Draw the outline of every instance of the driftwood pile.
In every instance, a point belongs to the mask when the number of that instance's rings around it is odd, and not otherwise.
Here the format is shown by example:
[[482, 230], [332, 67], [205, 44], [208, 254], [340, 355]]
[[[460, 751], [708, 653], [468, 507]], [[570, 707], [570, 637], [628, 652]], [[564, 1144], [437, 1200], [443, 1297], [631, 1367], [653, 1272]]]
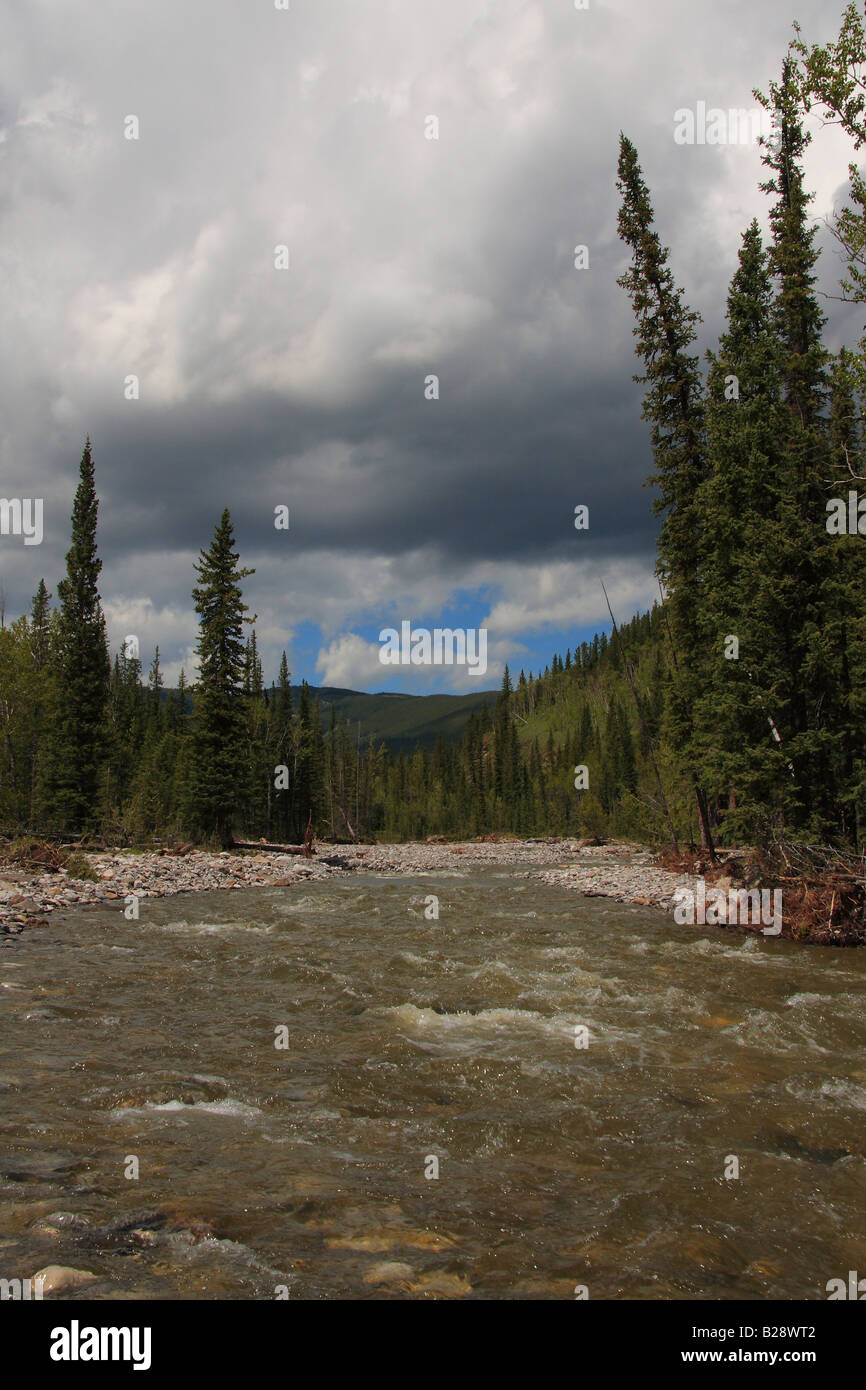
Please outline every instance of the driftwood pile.
[[258, 842], [245, 842], [235, 841], [233, 847], [237, 849], [256, 850], [260, 852], [301, 855], [306, 858], [313, 857], [316, 853], [312, 823], [312, 813], [310, 813], [302, 845], [292, 845], [268, 843], [263, 840]]
[[0, 848], [0, 858], [4, 864], [27, 871], [58, 872], [63, 867], [67, 854], [56, 846], [45, 841], [29, 839], [12, 843], [10, 846]]
[[866, 945], [866, 857], [830, 847], [777, 839], [763, 851], [748, 849], [718, 850], [718, 863], [714, 865], [691, 854], [676, 854], [671, 850], [661, 851], [656, 858], [662, 866], [676, 872], [701, 875], [708, 885], [729, 882], [741, 886], [782, 890], [782, 936], [795, 940], [823, 945], [850, 946]]
[[799, 940], [807, 940], [816, 944], [849, 946], [866, 944], [866, 857], [828, 847], [777, 840], [759, 861], [763, 878], [783, 890], [783, 933]]

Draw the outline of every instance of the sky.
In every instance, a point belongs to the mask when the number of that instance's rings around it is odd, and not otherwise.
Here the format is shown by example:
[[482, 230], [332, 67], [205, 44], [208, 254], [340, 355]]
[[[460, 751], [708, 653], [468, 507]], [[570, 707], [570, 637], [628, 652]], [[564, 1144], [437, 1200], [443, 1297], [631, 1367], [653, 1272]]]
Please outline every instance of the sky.
[[[0, 534], [0, 580], [8, 620], [26, 610], [42, 576], [53, 593], [63, 572], [81, 449], [90, 435], [99, 497], [100, 587], [112, 649], [134, 634], [146, 669], [158, 644], [167, 685], [194, 674], [193, 564], [228, 506], [242, 563], [256, 571], [244, 584], [268, 683], [286, 649], [293, 682], [415, 693], [496, 688], [505, 667], [536, 671], [608, 624], [601, 580], [623, 622], [657, 598], [649, 434], [642, 416], [629, 301], [616, 282], [629, 260], [616, 232], [618, 132], [635, 142], [677, 283], [703, 318], [697, 352], [716, 345], [742, 233], [754, 215], [769, 226], [757, 143], [678, 144], [675, 112], [699, 106], [759, 111], [751, 90], [777, 78], [796, 17], [809, 43], [836, 36], [843, 0], [606, 0], [495, 0], [272, 0], [70, 0], [6, 3], [0, 57], [0, 265], [4, 326], [0, 348], [0, 497], [43, 499], [43, 542]], [[842, 133], [813, 120], [806, 169], [822, 251], [819, 288], [836, 295], [842, 263], [824, 222], [844, 197], [851, 150]], [[382, 665], [379, 632], [402, 624], [487, 630], [487, 668]], [[853, 346], [862, 331], [857, 313], [828, 297], [828, 344]], [[573, 525], [579, 505], [590, 509], [587, 529]], [[278, 507], [288, 507], [288, 529], [274, 526]]]

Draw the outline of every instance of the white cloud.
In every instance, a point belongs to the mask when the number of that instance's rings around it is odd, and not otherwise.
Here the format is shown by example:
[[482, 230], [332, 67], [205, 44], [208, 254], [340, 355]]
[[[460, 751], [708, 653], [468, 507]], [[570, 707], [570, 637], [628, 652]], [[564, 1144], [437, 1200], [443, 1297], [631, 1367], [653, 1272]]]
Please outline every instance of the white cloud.
[[379, 661], [380, 647], [378, 643], [369, 643], [356, 634], [349, 633], [333, 640], [328, 647], [321, 650], [316, 662], [316, 670], [321, 673], [321, 684], [356, 689], [368, 688], [374, 691], [390, 683], [390, 670]]
[[[485, 689], [500, 681], [505, 665], [518, 670], [528, 649], [520, 636], [576, 631], [590, 625], [606, 628], [609, 620], [601, 583], [605, 584], [616, 618], [626, 622], [636, 611], [648, 609], [659, 595], [651, 566], [635, 561], [592, 562], [580, 557], [570, 561], [537, 565], [485, 562], [471, 568], [463, 577], [474, 591], [498, 591], [498, 596], [478, 625], [487, 631], [488, 669], [482, 684]], [[321, 650], [316, 663], [325, 684], [377, 690], [397, 683], [401, 689], [418, 690], [441, 682], [445, 668], [381, 665], [378, 646], [353, 633], [342, 633]], [[397, 618], [388, 597], [394, 584], [407, 594], [406, 576], [389, 575], [380, 606], [382, 626], [396, 626], [405, 618], [417, 626], [466, 626], [455, 622], [448, 609], [458, 597], [449, 580], [447, 560], [439, 559], [436, 573], [429, 568], [429, 556], [423, 595], [416, 610], [406, 603]], [[372, 564], [364, 579], [356, 567], [354, 579], [364, 593], [363, 605], [358, 605], [356, 596], [345, 595], [342, 612], [347, 625], [369, 617], [377, 580], [387, 573]], [[468, 691], [479, 687], [479, 678], [460, 666], [447, 667], [448, 688]], [[315, 610], [315, 594], [310, 590], [305, 599]]]
[[138, 639], [140, 659], [145, 673], [149, 669], [156, 646], [160, 646], [160, 668], [166, 686], [176, 686], [182, 666], [189, 683], [195, 678], [197, 663], [194, 650], [197, 638], [197, 621], [191, 603], [188, 609], [155, 606], [151, 599], [143, 597], [127, 597], [116, 599], [108, 598], [103, 604], [110, 649], [114, 652], [120, 650], [126, 638], [132, 635]]
[[500, 576], [502, 595], [493, 605], [484, 622], [499, 639], [512, 638], [520, 634], [562, 631], [594, 624], [601, 628], [607, 626], [609, 618], [601, 584], [605, 584], [616, 618], [628, 621], [637, 610], [647, 610], [658, 597], [657, 583], [649, 564], [617, 558], [603, 562], [578, 559], [534, 566], [508, 566]]

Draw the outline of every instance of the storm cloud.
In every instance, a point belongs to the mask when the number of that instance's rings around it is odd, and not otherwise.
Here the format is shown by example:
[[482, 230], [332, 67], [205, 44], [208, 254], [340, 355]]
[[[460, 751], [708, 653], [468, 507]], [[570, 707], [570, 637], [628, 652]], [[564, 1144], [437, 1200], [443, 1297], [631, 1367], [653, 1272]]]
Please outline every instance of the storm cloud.
[[[606, 621], [601, 576], [622, 618], [651, 603], [656, 593], [648, 431], [641, 420], [629, 303], [615, 282], [627, 261], [616, 235], [618, 132], [636, 143], [678, 284], [705, 319], [699, 351], [715, 344], [741, 233], [754, 214], [767, 226], [757, 146], [678, 146], [673, 112], [697, 105], [755, 109], [751, 89], [777, 77], [795, 16], [811, 42], [833, 37], [841, 14], [824, 2], [665, 0], [659, 3], [490, 0], [291, 0], [291, 9], [223, 0], [39, 3], [7, 13], [0, 107], [0, 243], [4, 312], [0, 494], [44, 499], [45, 540], [38, 548], [0, 537], [0, 574], [10, 615], [25, 610], [42, 574], [52, 590], [62, 572], [79, 457], [90, 433], [100, 496], [101, 587], [113, 641], [137, 632], [145, 659], [158, 642], [170, 682], [192, 658], [192, 563], [228, 505], [244, 563], [257, 569], [246, 587], [269, 679], [285, 646], [296, 678], [378, 689], [390, 672], [376, 663], [376, 630], [397, 621], [474, 620], [489, 627], [492, 677], [506, 663], [529, 666]], [[807, 170], [819, 220], [841, 198], [850, 152], [842, 136], [815, 123]], [[828, 299], [833, 341], [855, 342], [860, 323]], [[840, 265], [825, 232], [821, 288], [836, 294]], [[472, 687], [413, 669], [406, 689]], [[590, 507], [590, 530], [574, 532], [576, 504]], [[274, 507], [290, 507], [289, 531], [274, 529]], [[437, 376], [439, 399], [425, 399], [425, 380]], [[588, 268], [575, 268], [576, 246], [587, 247]]]

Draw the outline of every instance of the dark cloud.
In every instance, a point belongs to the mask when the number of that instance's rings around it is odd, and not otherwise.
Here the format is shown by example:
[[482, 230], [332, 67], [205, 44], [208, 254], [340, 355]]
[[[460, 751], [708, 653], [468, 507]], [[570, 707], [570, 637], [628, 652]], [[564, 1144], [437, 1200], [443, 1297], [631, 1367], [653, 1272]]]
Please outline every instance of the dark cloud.
[[[0, 570], [11, 612], [23, 609], [43, 573], [52, 586], [61, 572], [83, 435], [92, 434], [101, 499], [103, 586], [113, 627], [133, 622], [179, 657], [192, 640], [191, 562], [228, 504], [245, 557], [258, 566], [250, 588], [269, 662], [302, 618], [319, 624], [326, 647], [355, 625], [410, 601], [447, 604], [452, 590], [486, 586], [500, 653], [542, 623], [551, 578], [580, 590], [587, 563], [615, 577], [626, 608], [651, 598], [655, 521], [643, 482], [652, 465], [635, 372], [630, 305], [615, 282], [626, 262], [616, 231], [615, 169], [620, 128], [636, 142], [678, 282], [705, 319], [700, 351], [716, 339], [741, 232], [755, 213], [767, 224], [757, 149], [676, 146], [673, 111], [696, 103], [752, 109], [751, 88], [776, 76], [791, 29], [787, 0], [761, 4], [668, 0], [652, 6], [457, 0], [417, 4], [293, 1], [289, 13], [227, 2], [130, 3], [110, 15], [95, 0], [78, 0], [57, 12], [25, 7], [13, 16], [3, 66], [0, 208], [4, 297], [2, 494], [45, 497], [45, 541], [37, 553], [3, 537]], [[843, 140], [823, 133], [809, 157], [818, 215], [829, 212], [850, 156]], [[839, 18], [816, 0], [804, 0], [797, 12], [808, 38], [830, 38]], [[590, 505], [591, 529], [577, 553], [571, 519], [576, 502]], [[273, 506], [291, 506], [291, 537], [273, 530]], [[860, 329], [850, 313], [832, 326], [853, 341]], [[826, 256], [824, 288], [835, 293], [838, 262]], [[348, 678], [356, 645], [343, 643], [338, 669]], [[274, 269], [274, 246], [289, 246], [291, 269]], [[137, 374], [141, 399], [124, 400], [124, 379]], [[439, 376], [440, 400], [424, 400], [424, 379]], [[139, 117], [140, 140], [123, 139], [123, 120]], [[576, 244], [589, 247], [589, 269], [573, 268]], [[439, 141], [423, 138], [428, 115], [439, 117]]]

